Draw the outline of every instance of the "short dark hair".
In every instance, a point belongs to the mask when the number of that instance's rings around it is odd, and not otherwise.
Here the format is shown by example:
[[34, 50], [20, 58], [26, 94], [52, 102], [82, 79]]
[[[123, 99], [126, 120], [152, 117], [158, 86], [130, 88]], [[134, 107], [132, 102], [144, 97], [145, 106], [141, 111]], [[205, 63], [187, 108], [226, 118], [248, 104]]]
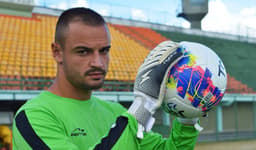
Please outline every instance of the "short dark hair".
[[94, 26], [98, 26], [106, 24], [106, 23], [103, 17], [99, 14], [93, 10], [88, 8], [80, 7], [76, 7], [78, 8], [73, 8], [65, 10], [60, 16], [58, 20], [56, 25], [55, 38], [55, 42], [60, 44], [63, 48], [64, 47], [65, 37], [65, 29], [67, 29], [70, 23], [73, 22], [80, 21], [87, 25]]

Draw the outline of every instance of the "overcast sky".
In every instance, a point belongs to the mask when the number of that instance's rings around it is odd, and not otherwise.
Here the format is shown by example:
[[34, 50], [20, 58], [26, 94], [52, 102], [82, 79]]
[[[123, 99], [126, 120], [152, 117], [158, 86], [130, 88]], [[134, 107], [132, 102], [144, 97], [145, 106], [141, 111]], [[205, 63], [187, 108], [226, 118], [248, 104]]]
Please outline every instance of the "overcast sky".
[[[106, 16], [122, 17], [123, 18], [140, 20], [165, 24], [177, 26], [181, 26], [185, 28], [189, 28], [191, 23], [181, 18], [177, 18], [176, 16], [178, 12], [181, 12], [181, 0], [115, 0], [63, 0], [61, 1], [55, 0], [48, 1], [44, 0], [36, 0], [36, 4], [54, 8], [65, 9], [71, 7], [81, 6], [88, 7], [94, 9], [103, 15]], [[249, 36], [256, 37], [256, 0], [209, 0], [209, 10], [207, 14], [202, 21], [202, 30], [229, 33], [244, 35]]]

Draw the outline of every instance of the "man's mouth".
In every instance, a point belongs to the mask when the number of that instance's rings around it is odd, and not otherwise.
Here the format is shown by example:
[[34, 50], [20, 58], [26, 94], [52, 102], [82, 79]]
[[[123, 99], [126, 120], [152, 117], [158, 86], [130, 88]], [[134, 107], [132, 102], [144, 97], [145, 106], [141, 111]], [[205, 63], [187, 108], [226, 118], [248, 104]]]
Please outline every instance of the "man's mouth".
[[90, 78], [98, 79], [104, 77], [105, 73], [101, 71], [91, 71], [86, 74], [86, 75], [92, 77]]

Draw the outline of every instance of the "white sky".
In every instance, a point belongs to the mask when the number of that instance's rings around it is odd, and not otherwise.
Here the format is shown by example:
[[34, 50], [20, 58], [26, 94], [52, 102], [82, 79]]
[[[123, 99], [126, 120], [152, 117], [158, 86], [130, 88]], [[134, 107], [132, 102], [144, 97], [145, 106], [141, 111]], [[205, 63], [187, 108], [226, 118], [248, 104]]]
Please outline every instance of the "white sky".
[[[190, 28], [190, 23], [185, 20], [181, 18], [176, 17], [177, 13], [181, 11], [181, 0], [130, 0], [126, 1], [120, 0], [111, 1], [105, 0], [70, 0], [62, 1], [54, 0], [50, 1], [42, 0], [36, 0], [36, 4], [42, 5], [46, 5], [48, 7], [63, 9], [79, 6], [88, 7], [94, 9], [100, 13], [105, 16], [110, 16], [147, 21], [177, 26], [181, 26], [185, 28]], [[256, 37], [256, 0], [209, 0], [209, 10], [207, 14], [202, 21], [202, 30], [220, 32], [237, 34], [249, 36]]]
[[255, 0], [255, 5], [246, 7], [240, 9], [240, 11], [234, 12], [231, 11], [229, 7], [227, 7], [223, 1], [219, 0], [214, 0], [216, 1], [210, 1], [209, 4], [209, 12], [207, 16], [203, 19], [202, 24], [202, 28], [203, 30], [214, 31], [224, 32], [233, 33], [239, 32], [251, 35], [252, 36], [256, 36], [256, 2]]

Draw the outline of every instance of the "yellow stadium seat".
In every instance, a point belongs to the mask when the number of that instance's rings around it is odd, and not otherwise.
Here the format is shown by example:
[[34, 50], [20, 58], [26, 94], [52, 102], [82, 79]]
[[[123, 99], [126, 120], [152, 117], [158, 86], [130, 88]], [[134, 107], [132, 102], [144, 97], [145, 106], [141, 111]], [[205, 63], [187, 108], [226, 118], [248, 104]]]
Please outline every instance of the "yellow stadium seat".
[[[111, 62], [113, 65], [112, 71], [120, 71], [116, 77], [116, 80], [134, 80], [135, 76], [129, 74], [135, 74], [133, 73], [138, 71], [137, 70], [143, 61], [146, 56], [149, 52], [149, 50], [139, 44], [129, 37], [123, 34], [117, 30], [111, 25], [109, 25], [110, 31], [112, 38], [112, 45], [113, 45], [111, 49]], [[140, 50], [139, 52], [137, 51]]]
[[[0, 44], [0, 74], [27, 77], [32, 77], [54, 78], [56, 74], [56, 63], [52, 57], [50, 44], [54, 39], [54, 33], [57, 17], [37, 14], [33, 14], [33, 18], [26, 19], [15, 16], [5, 17], [0, 16], [0, 31], [1, 35]], [[108, 24], [110, 30], [112, 41], [112, 47], [110, 53], [111, 60], [109, 67], [109, 71], [106, 77], [107, 80], [112, 80], [127, 81], [134, 80], [138, 68], [148, 53], [150, 51], [128, 36], [119, 31], [112, 24]]]

